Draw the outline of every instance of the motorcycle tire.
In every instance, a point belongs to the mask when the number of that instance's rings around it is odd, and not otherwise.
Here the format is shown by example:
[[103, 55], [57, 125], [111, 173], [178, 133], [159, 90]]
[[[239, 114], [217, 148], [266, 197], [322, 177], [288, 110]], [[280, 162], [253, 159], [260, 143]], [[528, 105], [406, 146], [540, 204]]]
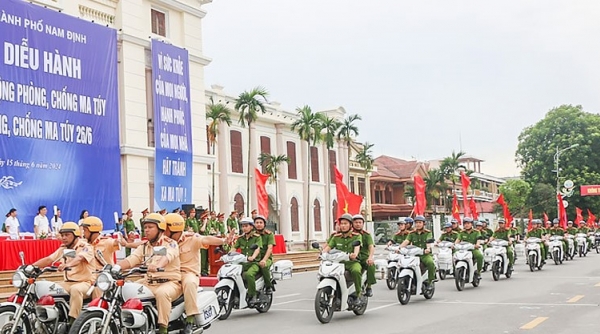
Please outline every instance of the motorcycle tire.
[[474, 287], [478, 287], [480, 283], [481, 279], [481, 276], [476, 274], [475, 274], [473, 278], [473, 282], [471, 282], [473, 286]]
[[533, 272], [535, 271], [535, 266], [536, 262], [535, 255], [533, 255], [533, 254], [529, 256], [529, 261], [528, 259], [530, 271]]
[[555, 265], [559, 265], [560, 264], [560, 260], [558, 255], [558, 251], [553, 251], [552, 256], [552, 257], [554, 261]]
[[396, 272], [396, 268], [390, 268], [386, 281], [386, 284], [389, 290], [394, 290], [397, 286], [398, 282], [397, 281]]
[[433, 281], [430, 286], [424, 283], [422, 288], [423, 290], [423, 295], [425, 299], [431, 299], [433, 296], [435, 292], [435, 284]]
[[317, 319], [322, 323], [325, 324], [330, 322], [333, 316], [334, 310], [333, 311], [332, 291], [331, 287], [324, 287], [319, 289], [318, 288], [315, 298], [314, 306]]
[[455, 276], [454, 274], [455, 280], [455, 285], [458, 291], [463, 291], [465, 285], [465, 281], [463, 277], [463, 274], [465, 270], [464, 266], [455, 270]]
[[268, 312], [272, 304], [273, 299], [273, 295], [271, 292], [271, 294], [267, 294], [263, 295], [266, 296], [267, 300], [264, 302], [262, 302], [262, 297], [261, 299], [261, 303], [257, 304], [257, 306], [255, 306], [255, 309], [260, 313], [264, 313]]
[[406, 305], [410, 302], [411, 294], [410, 287], [408, 286], [409, 278], [405, 278], [400, 282], [399, 283], [397, 287], [397, 296], [399, 301], [402, 305]]
[[438, 272], [440, 279], [441, 280], [445, 280], [446, 278], [446, 274], [447, 276], [446, 270], [439, 270]]
[[226, 320], [230, 315], [232, 311], [233, 307], [234, 300], [233, 291], [230, 287], [225, 287], [214, 290], [219, 300], [225, 300], [225, 304], [220, 306], [220, 313], [219, 320]]
[[[7, 320], [15, 316], [16, 308], [12, 305], [8, 305], [0, 307], [0, 321], [3, 317], [7, 317]], [[21, 322], [24, 328], [21, 328], [20, 333], [25, 334], [33, 334], [32, 330], [30, 320], [24, 312], [21, 318]], [[12, 321], [6, 321], [0, 330], [0, 333], [4, 334], [10, 332], [12, 325]]]
[[578, 251], [579, 255], [579, 257], [582, 257], [583, 256], [583, 252], [581, 246]]
[[366, 311], [368, 304], [368, 297], [364, 297], [364, 301], [359, 308], [355, 308], [353, 309], [353, 313], [358, 316], [363, 315]]
[[600, 252], [600, 248], [597, 243], [595, 249], [597, 253], [598, 255]]
[[[94, 333], [99, 332], [102, 325], [103, 316], [103, 312], [99, 311], [85, 311], [78, 317], [72, 325], [69, 331], [70, 334], [75, 334]], [[111, 321], [109, 327], [109, 334], [118, 334], [119, 330], [117, 326], [114, 321]], [[97, 325], [96, 329], [89, 328], [95, 321]]]
[[487, 263], [484, 263], [482, 270], [482, 272], [486, 272], [488, 270], [489, 264], [490, 263], [485, 262]]
[[496, 261], [495, 261], [492, 266], [492, 277], [494, 281], [498, 281], [500, 277], [500, 262]]
[[506, 273], [505, 272], [505, 277], [507, 278], [511, 278], [513, 270], [514, 270], [513, 268], [509, 266]]

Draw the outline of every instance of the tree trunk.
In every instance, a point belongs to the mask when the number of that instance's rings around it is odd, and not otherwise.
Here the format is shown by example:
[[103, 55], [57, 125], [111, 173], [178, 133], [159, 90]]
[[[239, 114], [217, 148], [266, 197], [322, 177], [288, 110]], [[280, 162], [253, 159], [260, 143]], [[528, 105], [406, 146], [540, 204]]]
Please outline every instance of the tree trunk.
[[310, 147], [310, 142], [306, 142], [308, 143], [307, 157], [308, 155], [308, 163], [307, 174], [308, 178], [307, 187], [306, 212], [306, 250], [309, 251], [310, 249], [310, 242], [309, 238], [310, 232], [309, 233], [310, 227], [310, 186], [312, 173], [311, 172], [311, 162], [310, 151], [311, 145]]
[[275, 207], [275, 212], [278, 219], [278, 223], [276, 227], [277, 232], [280, 233], [280, 229], [279, 226], [281, 222], [281, 219], [279, 215], [278, 198], [278, 183], [277, 172], [275, 172], [275, 177], [274, 175], [275, 182], [276, 194], [274, 203]]
[[245, 212], [246, 217], [251, 217], [250, 208], [250, 180], [251, 170], [250, 172], [251, 164], [251, 156], [250, 158], [251, 150], [251, 124], [249, 121], [248, 124], [249, 135], [248, 142], [248, 151], [247, 176], [247, 191], [246, 204], [247, 202], [246, 209], [246, 214]]
[[[213, 162], [211, 167], [212, 175], [212, 181], [211, 208], [212, 211], [215, 211], [215, 163]], [[212, 153], [214, 157], [215, 155], [215, 144], [213, 141], [212, 146]]]

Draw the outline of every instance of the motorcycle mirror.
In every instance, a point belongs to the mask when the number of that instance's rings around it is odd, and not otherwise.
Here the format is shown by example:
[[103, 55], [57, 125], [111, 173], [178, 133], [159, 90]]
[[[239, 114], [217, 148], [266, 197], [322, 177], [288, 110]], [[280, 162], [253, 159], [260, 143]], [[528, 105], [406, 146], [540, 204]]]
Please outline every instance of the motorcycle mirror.
[[317, 249], [321, 248], [320, 247], [320, 244], [318, 242], [314, 242], [311, 244], [312, 248]]
[[97, 258], [102, 265], [106, 266], [107, 264], [105, 260], [104, 259], [103, 254], [101, 250], [96, 250], [96, 254], [99, 256]]
[[360, 246], [361, 244], [361, 242], [357, 240], [353, 242], [352, 245], [353, 247]]
[[75, 258], [76, 254], [76, 251], [72, 249], [65, 249], [63, 252], [63, 257], [67, 258]]
[[445, 238], [445, 241], [450, 242], [451, 242], [453, 241], [449, 238]]
[[256, 244], [254, 244], [250, 246], [251, 251], [252, 250], [254, 250], [258, 249], [258, 245]]
[[435, 241], [435, 239], [428, 239], [427, 238], [426, 243], [434, 243]]
[[158, 247], [153, 247], [153, 255], [158, 256], [163, 256], [167, 255], [167, 251], [166, 247], [162, 246], [156, 246]]

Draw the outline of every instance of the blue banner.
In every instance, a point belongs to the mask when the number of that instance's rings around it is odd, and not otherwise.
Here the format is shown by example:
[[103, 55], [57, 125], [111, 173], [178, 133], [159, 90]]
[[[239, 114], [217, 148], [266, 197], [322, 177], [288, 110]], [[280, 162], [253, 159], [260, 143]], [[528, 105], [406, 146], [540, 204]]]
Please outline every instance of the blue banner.
[[181, 204], [190, 203], [192, 196], [192, 157], [191, 113], [189, 87], [189, 63], [187, 50], [176, 47], [156, 40], [152, 40], [152, 71], [155, 139], [155, 162], [154, 185], [155, 191], [154, 210], [166, 209], [170, 211], [177, 208], [181, 208]]
[[113, 211], [121, 211], [121, 188], [118, 114], [117, 46], [116, 31], [112, 29], [19, 0], [1, 0], [0, 6], [0, 213], [5, 214], [12, 207], [17, 208], [22, 231], [33, 231], [33, 222], [39, 205], [48, 206], [48, 221], [52, 218], [54, 204], [61, 209], [63, 222], [78, 221], [82, 210], [88, 210], [90, 214], [101, 217], [107, 229], [114, 225]]

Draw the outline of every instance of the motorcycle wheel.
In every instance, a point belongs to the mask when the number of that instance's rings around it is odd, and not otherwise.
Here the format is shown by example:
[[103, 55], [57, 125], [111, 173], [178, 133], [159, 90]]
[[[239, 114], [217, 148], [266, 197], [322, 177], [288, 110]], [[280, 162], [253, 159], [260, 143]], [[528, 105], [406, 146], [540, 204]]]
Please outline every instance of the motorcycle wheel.
[[463, 274], [465, 270], [464, 266], [455, 270], [455, 276], [454, 274], [455, 280], [455, 285], [458, 291], [462, 291], [463, 290], [465, 285], [465, 281], [463, 277]]
[[425, 298], [426, 299], [430, 299], [433, 297], [435, 290], [435, 283], [432, 282], [430, 287], [428, 286], [424, 283], [423, 286], [423, 295]]
[[531, 254], [533, 255], [529, 255], [529, 261], [528, 259], [530, 271], [534, 273], [535, 267], [536, 262], [535, 255]]
[[473, 282], [471, 282], [473, 286], [474, 287], [478, 287], [480, 283], [481, 279], [481, 276], [476, 274], [475, 274], [473, 278]]
[[358, 316], [363, 315], [365, 312], [367, 308], [368, 304], [368, 297], [364, 297], [364, 301], [360, 307], [359, 308], [355, 308], [353, 309], [353, 313]]
[[446, 270], [440, 270], [438, 271], [439, 275], [439, 276], [441, 280], [445, 280], [446, 276], [447, 275]]
[[500, 262], [496, 261], [495, 261], [492, 266], [492, 277], [494, 281], [498, 281], [500, 277]]
[[386, 282], [388, 289], [392, 290], [396, 288], [397, 287], [396, 268], [390, 268], [386, 281]]
[[334, 312], [331, 298], [332, 292], [331, 287], [325, 287], [317, 290], [314, 303], [315, 313], [317, 318], [322, 324], [329, 323], [332, 318]]
[[[509, 266], [506, 273], [505, 274], [506, 278], [510, 278], [512, 275], [513, 270], [514, 270], [513, 268]], [[513, 265], [514, 267], [514, 262]]]
[[559, 265], [560, 264], [560, 260], [558, 255], [558, 251], [553, 251], [552, 257], [554, 261], [555, 265]]
[[600, 247], [597, 243], [595, 249], [597, 253], [598, 255], [600, 252]]
[[[86, 311], [81, 314], [76, 320], [71, 327], [69, 331], [70, 334], [86, 334], [90, 333], [94, 334], [100, 332], [102, 325], [103, 316], [103, 312], [99, 311]], [[109, 333], [114, 334], [120, 333], [115, 323], [111, 321], [109, 327]]]
[[580, 257], [584, 256], [583, 255], [583, 252], [582, 247], [579, 247], [579, 252], [578, 250], [579, 256]]
[[260, 313], [264, 313], [268, 312], [272, 304], [273, 298], [273, 294], [265, 294], [266, 298], [267, 296], [267, 300], [266, 302], [262, 302], [255, 307], [258, 312]]
[[226, 320], [230, 315], [232, 311], [233, 307], [233, 292], [231, 288], [227, 287], [223, 287], [215, 290], [218, 300], [224, 300], [223, 304], [219, 303], [220, 307], [219, 313], [220, 312], [219, 320]]
[[486, 272], [488, 270], [489, 264], [490, 263], [485, 262], [482, 269], [482, 272]]
[[409, 303], [411, 296], [410, 287], [408, 286], [409, 278], [406, 278], [400, 282], [397, 287], [397, 295], [399, 302], [403, 305], [405, 305]]
[[[15, 307], [11, 305], [8, 305], [0, 307], [0, 333], [5, 334], [10, 332], [13, 323], [11, 320], [14, 316], [16, 311]], [[23, 325], [21, 329], [20, 333], [25, 334], [32, 334], [30, 319], [24, 313], [20, 320]]]

